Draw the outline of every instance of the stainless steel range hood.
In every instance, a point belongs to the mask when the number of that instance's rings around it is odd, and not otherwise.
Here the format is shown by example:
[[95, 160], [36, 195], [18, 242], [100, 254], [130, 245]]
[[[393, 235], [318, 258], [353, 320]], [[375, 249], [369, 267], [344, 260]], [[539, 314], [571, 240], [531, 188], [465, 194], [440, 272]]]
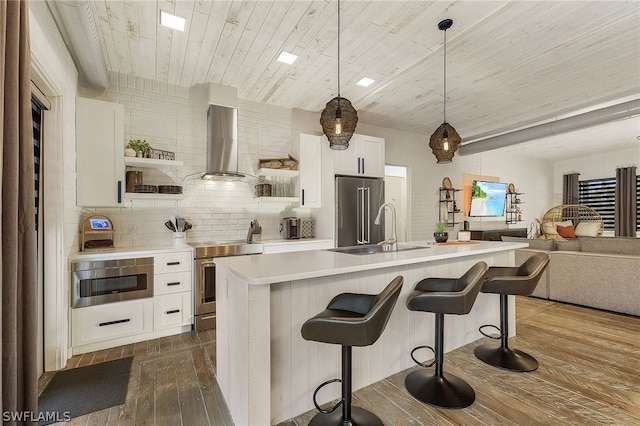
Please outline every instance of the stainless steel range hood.
[[207, 113], [207, 167], [206, 172], [202, 175], [202, 179], [220, 180], [235, 180], [242, 179], [246, 176], [238, 171], [238, 139], [237, 116], [237, 109], [233, 108], [216, 105], [209, 105]]

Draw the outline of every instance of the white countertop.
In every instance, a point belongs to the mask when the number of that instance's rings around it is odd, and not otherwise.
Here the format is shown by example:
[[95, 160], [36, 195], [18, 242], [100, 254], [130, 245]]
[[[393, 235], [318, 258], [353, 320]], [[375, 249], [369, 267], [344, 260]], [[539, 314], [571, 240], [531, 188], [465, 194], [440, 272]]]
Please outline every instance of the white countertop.
[[69, 256], [69, 261], [84, 260], [95, 260], [120, 259], [130, 257], [149, 257], [157, 254], [181, 252], [185, 251], [192, 252], [193, 248], [190, 246], [175, 247], [171, 245], [163, 246], [143, 246], [129, 247], [116, 247], [116, 248], [104, 251], [88, 252], [79, 252]]
[[227, 268], [251, 285], [260, 285], [348, 273], [444, 259], [509, 250], [528, 247], [527, 243], [518, 243], [475, 241], [469, 244], [457, 245], [437, 245], [432, 241], [418, 241], [399, 244], [406, 245], [424, 246], [426, 248], [404, 251], [363, 255], [357, 255], [341, 253], [324, 250], [316, 250], [299, 252], [266, 254], [259, 256], [243, 256], [222, 258], [216, 259], [216, 267]]
[[264, 245], [278, 245], [283, 244], [287, 245], [289, 244], [293, 245], [300, 244], [308, 244], [326, 242], [332, 242], [332, 240], [328, 239], [309, 238], [293, 239], [284, 239], [279, 239], [263, 240], [260, 242]]

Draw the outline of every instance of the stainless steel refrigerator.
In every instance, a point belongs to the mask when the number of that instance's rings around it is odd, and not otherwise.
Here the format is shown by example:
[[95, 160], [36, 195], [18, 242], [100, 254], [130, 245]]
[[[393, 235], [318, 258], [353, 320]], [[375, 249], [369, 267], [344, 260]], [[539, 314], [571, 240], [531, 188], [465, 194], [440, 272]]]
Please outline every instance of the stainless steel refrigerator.
[[367, 178], [343, 176], [336, 176], [335, 180], [336, 210], [336, 243], [338, 247], [351, 246], [366, 244], [375, 244], [384, 240], [384, 221], [379, 225], [373, 224], [379, 208], [384, 202], [384, 182], [382, 178]]

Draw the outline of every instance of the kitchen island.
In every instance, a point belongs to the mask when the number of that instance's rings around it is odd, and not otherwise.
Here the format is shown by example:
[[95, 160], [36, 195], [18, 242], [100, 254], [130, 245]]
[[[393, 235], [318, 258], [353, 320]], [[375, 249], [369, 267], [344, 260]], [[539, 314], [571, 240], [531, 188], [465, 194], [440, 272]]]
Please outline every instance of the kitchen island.
[[[403, 275], [405, 283], [401, 295], [381, 338], [372, 346], [353, 349], [353, 390], [359, 389], [414, 365], [410, 356], [410, 350], [419, 345], [434, 345], [434, 315], [410, 311], [405, 307], [406, 297], [420, 279], [432, 276], [459, 277], [475, 263], [482, 260], [493, 266], [514, 266], [514, 250], [528, 246], [522, 243], [486, 242], [436, 245], [431, 242], [412, 242], [423, 249], [363, 255], [356, 255], [324, 250], [226, 258], [216, 260], [217, 338], [217, 379], [235, 423], [239, 425], [263, 425], [274, 424], [296, 416], [313, 408], [312, 396], [315, 388], [328, 379], [341, 377], [340, 346], [304, 341], [299, 330], [305, 321], [324, 309], [333, 296], [345, 292], [377, 294], [396, 276]], [[481, 338], [478, 327], [488, 323], [499, 324], [499, 298], [489, 294], [480, 294], [470, 314], [463, 316], [448, 315], [445, 320], [445, 351], [449, 351]], [[317, 398], [322, 403], [340, 396], [340, 385], [324, 388]], [[511, 324], [515, 324], [515, 302], [511, 296]]]

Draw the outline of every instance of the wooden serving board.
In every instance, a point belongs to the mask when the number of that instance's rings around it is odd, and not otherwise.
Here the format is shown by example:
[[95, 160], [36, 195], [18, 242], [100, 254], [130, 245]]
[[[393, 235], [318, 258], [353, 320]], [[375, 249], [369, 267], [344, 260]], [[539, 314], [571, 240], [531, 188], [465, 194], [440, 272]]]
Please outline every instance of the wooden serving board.
[[450, 241], [452, 242], [438, 243], [436, 244], [438, 245], [460, 245], [475, 244], [479, 244], [479, 241]]

